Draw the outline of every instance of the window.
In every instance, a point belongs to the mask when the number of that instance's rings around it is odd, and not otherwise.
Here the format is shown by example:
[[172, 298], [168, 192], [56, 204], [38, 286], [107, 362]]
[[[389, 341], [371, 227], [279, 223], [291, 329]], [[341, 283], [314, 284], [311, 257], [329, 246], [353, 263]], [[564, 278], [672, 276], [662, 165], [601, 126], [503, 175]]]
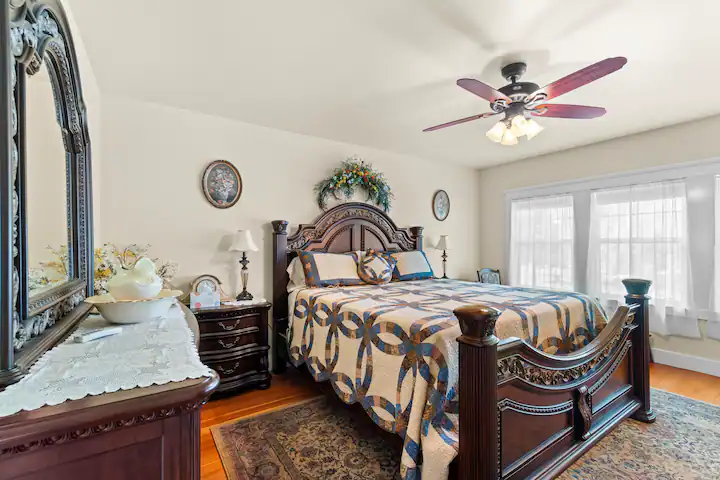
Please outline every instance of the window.
[[621, 300], [625, 292], [621, 279], [633, 277], [653, 279], [651, 294], [658, 301], [683, 309], [688, 307], [688, 275], [687, 206], [684, 181], [670, 181], [595, 191], [591, 197], [591, 218], [588, 259], [588, 284], [590, 293], [604, 299]]
[[573, 195], [556, 196], [512, 201], [511, 206], [510, 280], [515, 285], [523, 286], [573, 290], [574, 264], [573, 260], [574, 242]]
[[[508, 219], [507, 271], [513, 284], [570, 289], [599, 297], [608, 307], [611, 315], [615, 303], [624, 303], [625, 289], [620, 280], [630, 277], [647, 278], [653, 282], [650, 292], [650, 329], [656, 333], [694, 338], [706, 337], [720, 339], [720, 158], [677, 164], [506, 191]], [[543, 202], [560, 201], [564, 202], [574, 232], [561, 235], [557, 247], [563, 251], [562, 260], [539, 255], [552, 247], [531, 248], [535, 240], [547, 238], [550, 221], [541, 221], [540, 233], [529, 234], [531, 213], [525, 212], [526, 220], [520, 223], [519, 218], [524, 209], [553, 209]], [[708, 320], [702, 330], [698, 320]], [[531, 253], [519, 253], [529, 248]]]

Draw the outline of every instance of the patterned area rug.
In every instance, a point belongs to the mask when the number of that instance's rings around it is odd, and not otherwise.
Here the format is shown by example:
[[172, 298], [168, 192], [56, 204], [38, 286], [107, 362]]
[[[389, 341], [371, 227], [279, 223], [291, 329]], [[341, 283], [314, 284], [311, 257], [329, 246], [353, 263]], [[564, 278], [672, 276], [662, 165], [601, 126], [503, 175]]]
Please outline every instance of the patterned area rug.
[[620, 479], [649, 480], [701, 480], [720, 479], [720, 407], [715, 406], [663, 391], [652, 389], [653, 408], [657, 414], [657, 421], [651, 425], [631, 420], [626, 421], [576, 462], [559, 478], [563, 480], [577, 479], [590, 480]]
[[[323, 396], [289, 407], [212, 428], [212, 433], [229, 480], [262, 479], [303, 480], [307, 479], [374, 480], [399, 478], [399, 458], [402, 444], [396, 436], [382, 432], [360, 409], [349, 407], [331, 396]], [[626, 421], [567, 470], [559, 479], [565, 480], [650, 479], [658, 480], [683, 479], [720, 479], [720, 408], [666, 392], [653, 390], [653, 403], [658, 415], [657, 423], [649, 425], [631, 420]]]

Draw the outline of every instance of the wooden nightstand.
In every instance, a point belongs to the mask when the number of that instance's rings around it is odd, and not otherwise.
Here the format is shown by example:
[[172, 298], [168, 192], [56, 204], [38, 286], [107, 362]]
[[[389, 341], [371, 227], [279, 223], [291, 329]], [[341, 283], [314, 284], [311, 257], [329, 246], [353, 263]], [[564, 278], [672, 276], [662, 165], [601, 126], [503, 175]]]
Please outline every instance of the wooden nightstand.
[[217, 372], [220, 378], [220, 384], [216, 390], [218, 392], [233, 390], [241, 387], [254, 386], [263, 389], [270, 387], [271, 377], [268, 367], [268, 314], [271, 304], [266, 303], [250, 306], [239, 306], [225, 305], [218, 307], [191, 309], [198, 321], [200, 334], [199, 350], [201, 361]]

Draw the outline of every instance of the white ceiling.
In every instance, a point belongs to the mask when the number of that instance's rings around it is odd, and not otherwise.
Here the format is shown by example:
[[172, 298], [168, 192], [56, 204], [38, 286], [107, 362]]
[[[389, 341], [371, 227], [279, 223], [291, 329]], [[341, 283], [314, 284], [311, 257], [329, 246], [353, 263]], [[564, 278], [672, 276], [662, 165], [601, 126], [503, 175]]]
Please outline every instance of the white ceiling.
[[[720, 2], [705, 0], [467, 0], [270, 0], [71, 0], [72, 8], [102, 92], [170, 105], [298, 133], [424, 157], [482, 167], [524, 158], [720, 113], [720, 97], [715, 91], [720, 62], [714, 48], [720, 44]], [[607, 107], [608, 115], [596, 120], [539, 119], [547, 129], [533, 140], [510, 148], [489, 142], [483, 134], [494, 124], [492, 118], [424, 134], [422, 128], [490, 110], [486, 102], [454, 85], [458, 77], [473, 77], [499, 88], [505, 83], [498, 70], [507, 62], [521, 60], [529, 63], [525, 80], [544, 85], [582, 67], [611, 56], [627, 56], [626, 68], [554, 101]]]

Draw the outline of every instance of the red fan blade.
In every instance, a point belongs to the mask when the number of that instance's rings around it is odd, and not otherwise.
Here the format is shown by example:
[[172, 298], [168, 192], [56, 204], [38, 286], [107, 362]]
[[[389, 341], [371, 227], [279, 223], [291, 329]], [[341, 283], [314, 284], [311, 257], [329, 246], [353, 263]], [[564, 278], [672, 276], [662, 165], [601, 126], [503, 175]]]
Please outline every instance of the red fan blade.
[[427, 128], [422, 131], [426, 132], [433, 131], [444, 128], [464, 123], [480, 119], [489, 117], [498, 114], [494, 112], [489, 112], [487, 113], [481, 114], [461, 119], [439, 125]]
[[544, 100], [548, 100], [554, 98], [590, 83], [618, 70], [627, 63], [627, 59], [623, 57], [615, 57], [606, 59], [577, 71], [552, 83], [533, 93], [530, 97], [536, 97], [541, 94], [545, 95]]
[[464, 78], [457, 80], [457, 85], [466, 90], [492, 103], [500, 99], [504, 100], [509, 104], [512, 100], [502, 93], [484, 83], [474, 79]]
[[606, 113], [606, 109], [601, 107], [596, 107], [579, 105], [561, 104], [544, 104], [536, 107], [530, 112], [534, 115], [546, 117], [564, 118], [585, 119], [590, 119], [602, 116]]

